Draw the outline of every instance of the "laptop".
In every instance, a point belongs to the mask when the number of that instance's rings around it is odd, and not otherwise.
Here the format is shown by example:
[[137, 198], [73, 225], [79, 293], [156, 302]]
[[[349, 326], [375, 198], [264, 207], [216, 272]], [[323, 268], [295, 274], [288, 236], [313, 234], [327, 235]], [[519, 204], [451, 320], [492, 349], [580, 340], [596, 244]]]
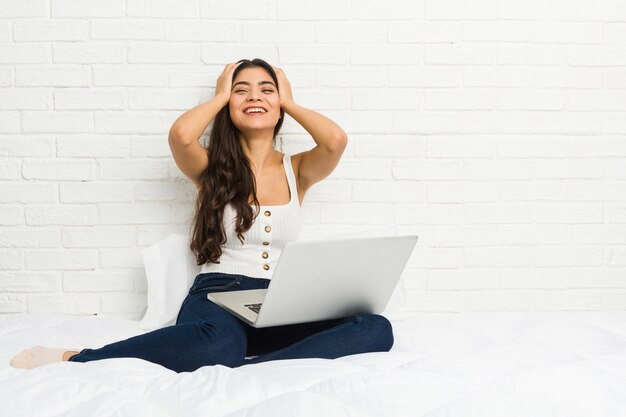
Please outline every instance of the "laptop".
[[414, 248], [418, 239], [417, 235], [356, 238], [288, 242], [283, 248], [268, 288], [262, 289], [208, 293], [207, 298], [253, 327], [260, 328], [334, 319], [364, 313], [379, 314], [385, 309]]

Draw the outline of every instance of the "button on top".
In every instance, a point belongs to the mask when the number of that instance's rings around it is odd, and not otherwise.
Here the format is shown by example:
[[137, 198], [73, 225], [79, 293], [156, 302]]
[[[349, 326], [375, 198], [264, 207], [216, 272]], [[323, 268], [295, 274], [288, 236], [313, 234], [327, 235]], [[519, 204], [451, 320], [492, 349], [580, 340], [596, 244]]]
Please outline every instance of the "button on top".
[[269, 217], [271, 214], [272, 213], [268, 210], [267, 209], [264, 213], [264, 215]]
[[271, 226], [268, 225], [267, 227], [266, 225], [264, 230], [269, 233], [271, 230]]
[[262, 255], [263, 258], [266, 259], [267, 259], [269, 255], [268, 252], [263, 252]]

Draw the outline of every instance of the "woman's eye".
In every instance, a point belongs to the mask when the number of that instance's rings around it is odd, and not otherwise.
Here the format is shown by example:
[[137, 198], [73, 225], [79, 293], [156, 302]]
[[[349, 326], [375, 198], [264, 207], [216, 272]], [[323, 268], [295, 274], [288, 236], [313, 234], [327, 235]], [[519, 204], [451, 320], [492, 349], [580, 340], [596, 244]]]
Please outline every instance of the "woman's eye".
[[[265, 92], [273, 92], [273, 90], [269, 89], [265, 89], [261, 91]], [[244, 90], [236, 90], [235, 93], [243, 92], [245, 93], [248, 91]]]

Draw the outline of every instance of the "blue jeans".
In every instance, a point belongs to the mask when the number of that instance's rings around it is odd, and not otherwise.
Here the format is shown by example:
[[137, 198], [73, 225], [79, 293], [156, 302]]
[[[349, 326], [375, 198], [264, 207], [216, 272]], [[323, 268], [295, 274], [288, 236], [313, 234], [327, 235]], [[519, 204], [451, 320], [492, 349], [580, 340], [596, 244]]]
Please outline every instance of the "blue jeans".
[[69, 359], [73, 362], [85, 362], [110, 358], [129, 357], [140, 358], [163, 366], [176, 372], [191, 372], [203, 366], [218, 364], [231, 367], [273, 360], [307, 358], [321, 358], [332, 359], [348, 355], [370, 352], [386, 352], [390, 350], [394, 340], [391, 324], [384, 316], [372, 314], [355, 315], [338, 319], [257, 329], [245, 323], [207, 299], [206, 294], [210, 292], [256, 289], [263, 289], [269, 286], [270, 280], [250, 277], [242, 275], [213, 272], [198, 275], [181, 306], [175, 325], [168, 326], [95, 349], [84, 349]]

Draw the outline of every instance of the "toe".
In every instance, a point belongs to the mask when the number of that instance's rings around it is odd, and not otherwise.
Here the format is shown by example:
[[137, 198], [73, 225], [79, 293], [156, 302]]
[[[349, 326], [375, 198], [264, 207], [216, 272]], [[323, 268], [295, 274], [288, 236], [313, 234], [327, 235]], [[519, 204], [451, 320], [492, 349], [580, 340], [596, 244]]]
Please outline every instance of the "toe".
[[17, 355], [10, 361], [10, 365], [13, 367], [18, 368], [25, 369], [29, 368], [30, 362], [30, 353], [28, 350], [24, 350], [24, 351]]

